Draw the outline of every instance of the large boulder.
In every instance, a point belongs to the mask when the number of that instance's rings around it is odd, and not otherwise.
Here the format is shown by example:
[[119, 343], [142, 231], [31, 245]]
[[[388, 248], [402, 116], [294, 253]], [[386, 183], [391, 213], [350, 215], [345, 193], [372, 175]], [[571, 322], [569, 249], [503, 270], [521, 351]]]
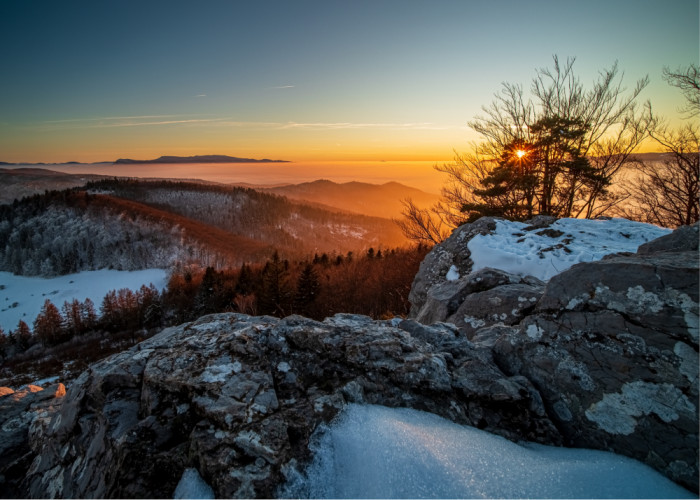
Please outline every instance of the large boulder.
[[646, 462], [686, 487], [698, 491], [698, 250], [676, 251], [675, 238], [666, 238], [674, 250], [664, 251], [661, 242], [653, 243], [637, 254], [610, 256], [596, 262], [578, 264], [550, 280], [533, 314], [495, 342], [494, 355], [499, 366], [508, 374], [525, 376], [540, 392], [550, 416], [570, 446], [609, 449]]
[[[501, 370], [510, 376], [521, 376], [533, 384], [542, 399], [548, 416], [560, 432], [567, 446], [605, 449], [632, 457], [650, 465], [691, 490], [698, 492], [698, 223], [640, 245], [636, 252], [615, 253], [591, 262], [581, 262], [550, 278], [546, 283], [497, 269], [466, 269], [447, 275], [460, 259], [456, 243], [451, 241], [428, 262], [441, 262], [438, 257], [451, 256], [441, 265], [448, 273], [425, 273], [413, 283], [420, 289], [410, 296], [421, 299], [413, 305], [416, 319], [429, 324], [434, 321], [450, 321], [477, 346], [493, 348], [493, 358]], [[529, 231], [544, 238], [573, 238], [544, 219], [515, 233], [517, 238]], [[462, 247], [469, 249], [467, 238], [488, 238], [490, 233], [461, 228], [452, 235]], [[613, 233], [612, 242], [635, 238], [644, 242], [645, 234]], [[471, 252], [460, 257], [473, 265], [475, 257]], [[488, 220], [481, 224], [489, 226], [499, 221]]]
[[558, 444], [562, 439], [546, 415], [542, 401], [533, 386], [522, 376], [505, 376], [494, 362], [490, 348], [477, 347], [448, 325], [426, 326], [411, 320], [374, 321], [362, 316], [338, 315], [321, 322], [294, 316], [284, 319], [220, 313], [167, 330], [125, 352], [95, 364], [72, 383], [64, 405], [44, 431], [33, 435], [34, 458], [23, 486], [32, 497], [171, 497], [185, 468], [195, 468], [219, 497], [274, 497], [279, 485], [309, 456], [309, 439], [316, 426], [333, 418], [346, 402], [360, 402], [422, 409], [511, 438]]

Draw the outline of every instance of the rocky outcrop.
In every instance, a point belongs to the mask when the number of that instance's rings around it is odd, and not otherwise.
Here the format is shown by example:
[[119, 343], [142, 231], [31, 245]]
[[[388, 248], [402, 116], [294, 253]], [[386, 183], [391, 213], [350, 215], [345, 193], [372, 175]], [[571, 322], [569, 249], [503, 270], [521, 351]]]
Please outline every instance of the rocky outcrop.
[[[697, 223], [640, 246], [636, 253], [610, 255], [598, 261], [578, 264], [550, 279], [546, 284], [523, 283], [533, 278], [522, 278], [497, 270], [481, 270], [451, 281], [435, 272], [435, 282], [426, 289], [424, 302], [418, 304], [417, 319], [428, 323], [433, 320], [450, 320], [478, 346], [493, 346], [493, 357], [501, 370], [512, 376], [522, 376], [533, 384], [542, 398], [549, 417], [563, 436], [565, 445], [610, 450], [645, 462], [691, 490], [698, 490], [698, 229]], [[518, 302], [527, 307], [508, 315], [508, 308]], [[478, 280], [487, 290], [481, 290], [471, 285]], [[415, 282], [424, 287], [428, 281], [417, 278]]]
[[0, 497], [9, 498], [21, 496], [19, 485], [30, 465], [36, 451], [30, 447], [30, 437], [41, 434], [50, 419], [60, 407], [65, 393], [65, 386], [61, 383], [44, 388], [34, 385], [30, 385], [20, 390], [16, 391], [6, 387], [0, 387], [0, 486]]
[[580, 264], [550, 280], [534, 313], [495, 341], [494, 354], [497, 363], [507, 374], [524, 376], [535, 385], [543, 399], [548, 414], [564, 437], [566, 446], [607, 449], [644, 461], [686, 487], [697, 491], [698, 477], [698, 284], [697, 253], [660, 254], [611, 257], [595, 263]]
[[410, 320], [374, 321], [362, 316], [338, 315], [321, 322], [294, 316], [282, 319], [225, 314], [203, 317], [195, 322], [165, 331], [130, 350], [93, 365], [71, 384], [65, 403], [42, 434], [33, 436], [33, 445], [37, 452], [23, 486], [34, 497], [171, 497], [184, 469], [195, 467], [219, 497], [273, 497], [283, 479], [308, 457], [308, 441], [316, 426], [333, 418], [347, 401], [418, 408], [515, 439], [552, 443], [562, 442], [560, 436], [547, 417], [541, 399], [531, 384], [522, 376], [505, 376], [494, 363], [490, 349], [473, 345], [452, 326], [439, 324], [429, 327]]
[[445, 278], [452, 268], [456, 277], [468, 275], [472, 269], [472, 262], [470, 258], [470, 251], [467, 245], [469, 241], [478, 234], [488, 234], [496, 228], [496, 219], [491, 217], [484, 217], [473, 223], [463, 225], [453, 231], [450, 237], [435, 247], [431, 251], [424, 259], [414, 280], [409, 296], [411, 307], [410, 317], [415, 318], [420, 314], [428, 298], [428, 293], [432, 285], [451, 282]]

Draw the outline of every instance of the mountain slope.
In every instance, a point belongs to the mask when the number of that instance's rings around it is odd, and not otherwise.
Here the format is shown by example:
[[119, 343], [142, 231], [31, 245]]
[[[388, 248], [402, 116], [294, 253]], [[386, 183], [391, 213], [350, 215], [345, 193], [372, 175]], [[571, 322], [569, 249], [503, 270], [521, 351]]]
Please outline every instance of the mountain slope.
[[439, 200], [439, 196], [394, 182], [379, 185], [360, 182], [337, 183], [327, 180], [318, 180], [313, 182], [263, 189], [265, 191], [285, 196], [291, 199], [317, 203], [347, 211], [378, 217], [397, 218], [401, 216], [402, 206], [401, 201], [409, 197], [420, 207], [430, 206]]

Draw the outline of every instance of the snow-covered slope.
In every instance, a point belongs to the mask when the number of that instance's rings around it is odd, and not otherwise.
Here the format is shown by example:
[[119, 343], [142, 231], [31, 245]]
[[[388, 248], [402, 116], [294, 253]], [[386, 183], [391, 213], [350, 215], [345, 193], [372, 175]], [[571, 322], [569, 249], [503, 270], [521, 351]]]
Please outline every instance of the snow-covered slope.
[[81, 301], [90, 298], [98, 310], [105, 294], [111, 290], [126, 288], [137, 291], [142, 285], [154, 284], [159, 291], [167, 285], [167, 272], [162, 269], [149, 269], [137, 271], [104, 270], [89, 271], [61, 276], [48, 279], [44, 278], [17, 276], [7, 272], [0, 272], [0, 325], [6, 332], [15, 329], [20, 319], [25, 321], [31, 327], [45, 300], [49, 299], [60, 309], [64, 302], [74, 299]]
[[282, 493], [286, 496], [308, 495], [312, 498], [691, 498], [692, 494], [644, 464], [612, 453], [582, 449], [571, 449], [529, 444], [515, 444], [503, 438], [471, 427], [458, 425], [433, 414], [405, 408], [395, 409], [378, 406], [351, 404], [318, 441], [314, 460], [304, 478], [299, 477]]
[[610, 220], [568, 219], [559, 219], [547, 228], [526, 230], [528, 223], [500, 220], [496, 222], [497, 229], [489, 235], [477, 235], [469, 241], [468, 245], [473, 263], [472, 271], [489, 267], [524, 276], [529, 274], [545, 281], [580, 262], [588, 262], [598, 260], [609, 254], [621, 252], [635, 252], [640, 245], [669, 233], [671, 230], [648, 224], [615, 218]]

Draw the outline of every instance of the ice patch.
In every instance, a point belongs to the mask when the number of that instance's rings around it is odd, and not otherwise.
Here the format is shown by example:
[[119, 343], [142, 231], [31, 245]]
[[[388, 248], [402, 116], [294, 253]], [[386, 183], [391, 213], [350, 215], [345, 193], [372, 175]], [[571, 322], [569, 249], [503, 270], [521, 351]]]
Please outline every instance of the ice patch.
[[212, 488], [203, 480], [197, 470], [193, 468], [186, 468], [183, 473], [174, 493], [173, 499], [214, 499], [215, 495]]
[[282, 487], [277, 496], [287, 498], [309, 497], [314, 498], [675, 498], [693, 498], [692, 494], [644, 464], [634, 460], [607, 452], [581, 449], [570, 449], [532, 444], [518, 444], [469, 426], [461, 426], [432, 414], [410, 409], [350, 404], [329, 427], [323, 427], [312, 438], [313, 462], [302, 474], [289, 474], [291, 481]]

